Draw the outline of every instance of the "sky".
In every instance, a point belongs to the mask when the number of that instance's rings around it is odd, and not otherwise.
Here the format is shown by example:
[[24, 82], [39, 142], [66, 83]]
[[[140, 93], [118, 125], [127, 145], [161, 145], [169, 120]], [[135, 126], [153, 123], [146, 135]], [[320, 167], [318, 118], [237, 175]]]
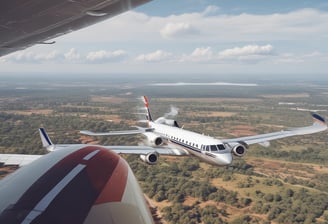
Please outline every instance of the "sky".
[[81, 73], [98, 74], [115, 74], [119, 73], [138, 74], [258, 74], [268, 75], [279, 74], [293, 75], [302, 74], [311, 75], [315, 74], [323, 75], [327, 74], [328, 56], [328, 2], [324, 0], [208, 0], [153, 0], [153, 1], [135, 9], [97, 24], [55, 39], [56, 43], [52, 45], [37, 45], [29, 48], [0, 58], [0, 74], [11, 72], [26, 73], [36, 72], [40, 73], [77, 74]]

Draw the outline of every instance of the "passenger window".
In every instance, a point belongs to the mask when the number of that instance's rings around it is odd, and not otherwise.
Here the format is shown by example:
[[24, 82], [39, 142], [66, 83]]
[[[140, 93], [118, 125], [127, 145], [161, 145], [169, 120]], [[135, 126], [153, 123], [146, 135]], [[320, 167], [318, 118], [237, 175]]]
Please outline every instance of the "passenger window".
[[217, 147], [215, 146], [217, 145], [211, 145], [210, 148], [211, 146], [211, 151], [218, 151]]
[[225, 150], [225, 148], [223, 144], [220, 144], [216, 146], [219, 148], [217, 149], [221, 150]]
[[209, 151], [209, 146], [206, 146], [206, 151]]

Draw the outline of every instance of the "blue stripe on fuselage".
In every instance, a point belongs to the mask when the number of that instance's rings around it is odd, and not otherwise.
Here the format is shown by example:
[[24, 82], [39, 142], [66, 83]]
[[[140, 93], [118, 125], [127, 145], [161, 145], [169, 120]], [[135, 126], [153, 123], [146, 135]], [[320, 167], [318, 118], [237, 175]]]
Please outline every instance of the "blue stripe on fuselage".
[[169, 139], [169, 141], [171, 141], [173, 143], [178, 145], [189, 149], [195, 152], [200, 153], [201, 153], [201, 149], [200, 151], [199, 149], [186, 144], [180, 142], [173, 139]]

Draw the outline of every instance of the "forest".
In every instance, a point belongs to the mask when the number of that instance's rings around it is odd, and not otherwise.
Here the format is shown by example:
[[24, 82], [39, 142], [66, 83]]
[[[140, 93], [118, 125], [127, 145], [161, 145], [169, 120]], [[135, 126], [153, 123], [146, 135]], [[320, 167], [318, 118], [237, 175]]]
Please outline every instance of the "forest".
[[[56, 84], [43, 89], [33, 85], [25, 89], [10, 88], [1, 90], [0, 105], [0, 153], [44, 154], [37, 131], [38, 127], [45, 127], [54, 143], [90, 143], [104, 145], [137, 145], [145, 142], [142, 136], [87, 137], [79, 135], [79, 130], [105, 131], [130, 129], [135, 125], [145, 126], [137, 110], [143, 105], [137, 98], [144, 94], [149, 94], [151, 109], [154, 117], [159, 117], [169, 112], [171, 106], [178, 108], [178, 114], [174, 117], [184, 128], [215, 137], [224, 138], [258, 134], [311, 124], [311, 117], [307, 111], [314, 110], [327, 117], [328, 101], [326, 94], [328, 86], [314, 85], [309, 89], [307, 85], [295, 87], [276, 85], [252, 87], [247, 90], [247, 95], [238, 87], [200, 87], [192, 93], [189, 87], [160, 88], [149, 85], [132, 85], [128, 88], [113, 84], [98, 89], [93, 86], [87, 86], [82, 89], [78, 86]], [[157, 223], [207, 223], [328, 223], [328, 156], [326, 132], [312, 135], [294, 137], [271, 142], [269, 148], [258, 145], [251, 146], [243, 158], [234, 158], [233, 165], [226, 167], [215, 167], [199, 161], [193, 157], [181, 157], [177, 158], [161, 156], [158, 164], [151, 166], [146, 164], [136, 156], [124, 156], [133, 170], [142, 188], [158, 217]], [[5, 175], [5, 171], [1, 171], [1, 176]]]

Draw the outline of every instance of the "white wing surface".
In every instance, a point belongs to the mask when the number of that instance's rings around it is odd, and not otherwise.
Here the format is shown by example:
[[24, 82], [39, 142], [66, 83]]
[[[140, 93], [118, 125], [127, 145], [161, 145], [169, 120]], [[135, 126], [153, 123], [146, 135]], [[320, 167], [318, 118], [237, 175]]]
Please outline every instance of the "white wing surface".
[[151, 153], [157, 153], [161, 155], [184, 156], [189, 154], [187, 152], [183, 150], [173, 148], [163, 147], [156, 148], [145, 146], [102, 146], [102, 147], [113, 151], [119, 154], [128, 154], [145, 155]]
[[16, 165], [23, 166], [28, 164], [41, 157], [43, 155], [33, 155], [15, 154], [0, 154], [0, 163], [3, 163], [3, 165]]
[[122, 135], [126, 135], [141, 134], [146, 132], [150, 132], [154, 130], [150, 128], [142, 128], [138, 127], [140, 128], [136, 130], [127, 130], [119, 131], [101, 132], [94, 132], [86, 130], [83, 130], [79, 132], [82, 134], [92, 136], [107, 136]]
[[242, 142], [247, 144], [248, 145], [259, 143], [263, 143], [268, 142], [272, 140], [288, 137], [293, 136], [309, 134], [315, 133], [323, 131], [327, 129], [327, 125], [324, 118], [317, 114], [312, 114], [313, 119], [314, 117], [314, 122], [311, 126], [296, 128], [289, 128], [289, 129], [271, 133], [252, 136], [243, 137], [230, 139], [223, 139], [221, 140], [225, 143], [231, 143]]

